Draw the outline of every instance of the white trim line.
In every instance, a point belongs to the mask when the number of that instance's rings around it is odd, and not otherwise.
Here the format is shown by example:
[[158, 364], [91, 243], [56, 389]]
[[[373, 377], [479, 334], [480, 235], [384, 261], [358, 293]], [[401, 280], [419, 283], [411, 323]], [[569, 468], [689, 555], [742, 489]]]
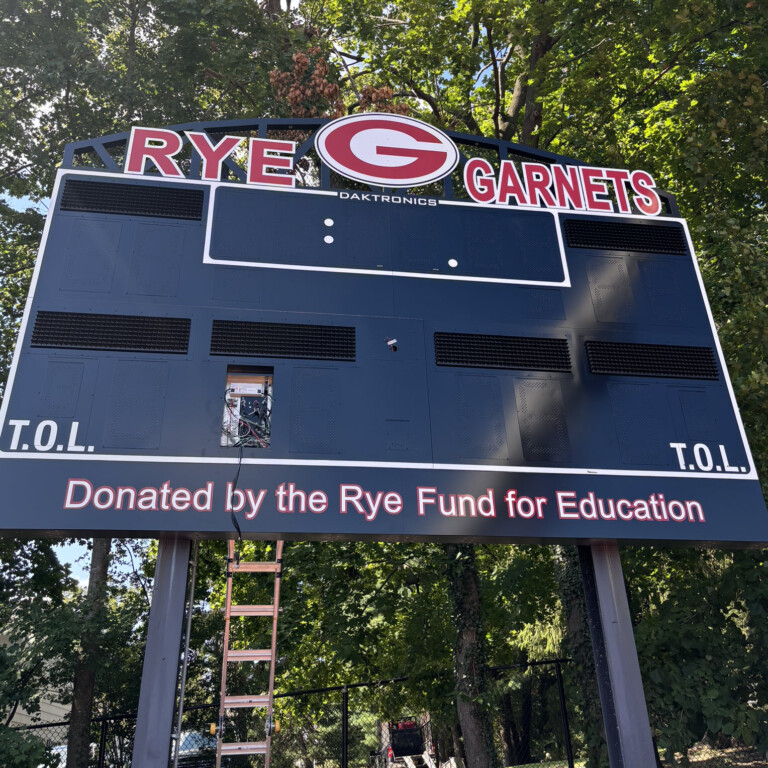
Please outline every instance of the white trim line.
[[436, 470], [453, 471], [488, 471], [502, 473], [605, 476], [697, 478], [739, 480], [757, 480], [755, 472], [737, 474], [720, 472], [631, 470], [613, 469], [517, 466], [420, 462], [409, 462], [319, 459], [273, 458], [243, 458], [241, 463], [238, 457], [190, 457], [121, 455], [109, 454], [103, 455], [91, 454], [39, 453], [18, 451], [10, 452], [0, 451], [0, 458], [16, 459], [124, 462], [134, 463], [230, 465], [284, 466], [348, 467], [363, 468]]
[[[557, 211], [546, 209], [523, 209], [538, 213], [547, 213], [553, 215], [564, 279], [560, 282], [552, 281], [486, 277], [454, 274], [444, 274], [336, 267], [227, 259], [221, 259], [211, 256], [210, 251], [216, 194], [220, 187], [247, 190], [257, 185], [234, 184], [229, 182], [199, 182], [211, 185], [211, 192], [207, 218], [203, 263], [216, 265], [266, 269], [278, 269], [321, 272], [357, 274], [363, 275], [457, 281], [566, 288], [571, 287], [564, 247]], [[337, 197], [339, 193], [327, 190], [275, 188], [279, 191], [289, 193], [318, 194]], [[438, 205], [467, 205], [473, 207], [478, 205], [459, 202], [438, 200]], [[516, 212], [516, 208], [512, 206], [481, 206]], [[259, 184], [259, 189], [274, 189]]]

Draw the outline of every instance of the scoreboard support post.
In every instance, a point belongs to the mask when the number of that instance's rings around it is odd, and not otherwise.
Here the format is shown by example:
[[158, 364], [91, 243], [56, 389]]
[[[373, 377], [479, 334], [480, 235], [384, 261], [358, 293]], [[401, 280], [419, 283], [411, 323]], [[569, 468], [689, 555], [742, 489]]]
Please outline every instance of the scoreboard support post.
[[633, 632], [617, 542], [602, 542], [579, 547], [579, 552], [586, 605], [610, 764], [612, 768], [646, 768], [657, 765]]
[[177, 683], [190, 551], [190, 539], [174, 536], [165, 536], [159, 540], [158, 554], [142, 675], [132, 763], [133, 768], [168, 768], [171, 736], [176, 699]]

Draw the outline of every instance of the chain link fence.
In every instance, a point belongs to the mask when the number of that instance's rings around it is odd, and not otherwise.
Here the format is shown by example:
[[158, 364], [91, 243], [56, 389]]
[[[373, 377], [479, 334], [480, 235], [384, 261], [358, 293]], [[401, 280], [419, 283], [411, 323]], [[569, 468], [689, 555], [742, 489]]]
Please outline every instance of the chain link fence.
[[[456, 723], [446, 724], [435, 714], [412, 712], [405, 705], [405, 679], [276, 694], [274, 712], [280, 729], [272, 738], [272, 768], [461, 768], [464, 757]], [[501, 765], [558, 768], [586, 768], [585, 751], [580, 725], [581, 713], [567, 700], [566, 690], [580, 682], [568, 679], [570, 670], [564, 659], [547, 662], [490, 669], [493, 694], [491, 713], [495, 748]], [[130, 768], [136, 715], [130, 713], [93, 719], [91, 726], [91, 757], [87, 768]], [[179, 740], [178, 768], [215, 768], [216, 741], [209, 728], [219, 720], [217, 704], [185, 706]], [[767, 757], [739, 744], [703, 742], [680, 755], [659, 755], [657, 768], [675, 768], [687, 765], [697, 768], [768, 768]], [[65, 766], [68, 722], [21, 727], [27, 736], [38, 739], [48, 748], [48, 766]], [[223, 725], [224, 741], [259, 741], [265, 738], [263, 717], [247, 709], [233, 710]], [[222, 767], [263, 766], [264, 756], [224, 757]], [[174, 741], [170, 747], [169, 768], [173, 768]]]
[[[458, 765], [454, 735], [447, 727], [433, 733], [429, 714], [411, 712], [405, 705], [405, 679], [276, 694], [274, 711], [280, 729], [272, 738], [272, 768], [386, 768], [394, 763], [410, 768], [406, 759], [422, 756], [416, 765], [423, 765], [424, 752], [435, 767], [453, 757]], [[559, 662], [491, 670], [499, 705], [494, 732], [499, 755], [514, 761], [506, 764], [540, 763], [547, 758], [552, 766], [568, 766], [569, 738], [563, 729], [566, 706]], [[94, 718], [91, 725], [91, 758], [88, 768], [130, 768], [136, 714]], [[212, 768], [215, 764], [216, 740], [210, 734], [210, 725], [218, 721], [217, 705], [185, 706], [179, 738], [179, 768]], [[232, 711], [223, 724], [224, 741], [257, 741], [265, 739], [264, 720], [247, 710]], [[42, 741], [49, 749], [51, 766], [65, 766], [68, 722], [24, 727], [25, 733]], [[228, 768], [263, 764], [263, 756], [241, 756], [221, 761]], [[172, 767], [174, 742], [168, 760]]]
[[734, 743], [723, 745], [719, 745], [706, 738], [692, 747], [684, 754], [675, 754], [672, 759], [663, 759], [661, 755], [658, 764], [664, 768], [677, 768], [682, 765], [688, 768], [768, 768], [768, 754], [761, 754], [755, 749]]

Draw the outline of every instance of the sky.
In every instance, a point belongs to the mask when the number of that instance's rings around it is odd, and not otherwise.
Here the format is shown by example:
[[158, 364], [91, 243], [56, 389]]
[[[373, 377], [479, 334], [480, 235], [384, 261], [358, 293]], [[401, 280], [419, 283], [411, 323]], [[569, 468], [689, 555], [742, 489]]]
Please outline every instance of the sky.
[[[61, 544], [54, 546], [59, 561], [70, 566], [72, 577], [78, 581], [81, 589], [86, 589], [88, 584], [90, 564], [90, 550], [84, 544], [72, 543]], [[128, 575], [132, 569], [131, 563], [125, 559], [121, 559], [110, 568], [111, 575], [119, 579], [122, 574]], [[144, 540], [142, 545], [145, 549], [150, 545], [150, 540]], [[140, 567], [138, 561], [134, 567]]]
[[59, 545], [55, 547], [59, 561], [70, 565], [72, 576], [80, 582], [81, 587], [87, 586], [89, 572], [90, 554], [86, 546], [74, 543]]
[[3, 199], [13, 210], [23, 211], [29, 208], [33, 208], [44, 215], [47, 211], [47, 207], [45, 203], [33, 201], [30, 197], [19, 198], [8, 196], [4, 196]]

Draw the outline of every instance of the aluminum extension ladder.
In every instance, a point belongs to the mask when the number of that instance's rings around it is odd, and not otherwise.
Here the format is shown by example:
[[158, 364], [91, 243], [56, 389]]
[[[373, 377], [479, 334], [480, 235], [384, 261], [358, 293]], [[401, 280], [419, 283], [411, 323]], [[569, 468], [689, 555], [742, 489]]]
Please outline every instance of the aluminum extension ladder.
[[[229, 541], [228, 546], [224, 644], [217, 743], [216, 768], [220, 768], [222, 756], [249, 755], [265, 755], [265, 768], [269, 768], [271, 737], [274, 727], [273, 703], [277, 633], [283, 541], [277, 541], [275, 562], [240, 562], [235, 556], [235, 546], [233, 541]], [[265, 719], [266, 741], [249, 742], [222, 742], [225, 710], [232, 708], [263, 708], [267, 711]], [[266, 662], [270, 663], [268, 690], [267, 694], [249, 695], [227, 695], [227, 673], [229, 663]], [[271, 647], [267, 649], [230, 649], [230, 628], [232, 617], [272, 617]], [[269, 605], [232, 605], [233, 577], [239, 573], [275, 574], [273, 603]]]

